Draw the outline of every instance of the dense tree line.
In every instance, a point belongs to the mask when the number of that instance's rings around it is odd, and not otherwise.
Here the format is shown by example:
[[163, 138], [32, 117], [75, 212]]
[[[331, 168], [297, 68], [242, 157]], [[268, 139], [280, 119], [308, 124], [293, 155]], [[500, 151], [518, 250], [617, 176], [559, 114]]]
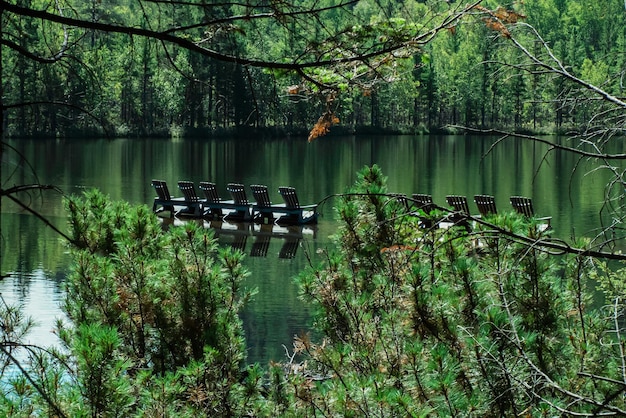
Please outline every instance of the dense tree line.
[[[310, 129], [319, 117], [329, 110], [339, 119], [342, 129], [386, 129], [406, 131], [431, 131], [449, 125], [554, 131], [581, 127], [594, 109], [576, 109], [577, 89], [540, 71], [508, 42], [507, 34], [499, 30], [485, 10], [506, 11], [537, 29], [545, 41], [574, 74], [620, 96], [625, 43], [624, 4], [616, 0], [595, 4], [578, 0], [533, 0], [501, 6], [490, 0], [462, 11], [455, 2], [413, 1], [304, 2], [279, 9], [276, 2], [263, 2], [248, 6], [232, 3], [204, 2], [200, 4], [106, 0], [87, 2], [66, 2], [59, 5], [54, 16], [75, 17], [110, 29], [78, 27], [22, 14], [17, 19], [5, 2], [2, 11], [2, 57], [3, 131], [10, 135], [108, 135], [203, 134], [246, 128], [272, 128], [286, 133]], [[194, 40], [194, 45], [203, 45], [215, 55], [169, 46], [161, 39], [142, 36], [143, 31]], [[540, 41], [520, 27], [514, 35], [530, 49], [539, 49]], [[365, 56], [373, 50], [375, 58], [352, 65], [341, 62], [350, 54]], [[16, 4], [32, 10], [49, 10], [50, 4], [35, 0]], [[407, 34], [443, 31], [440, 36], [424, 39]], [[115, 31], [110, 28], [132, 28], [137, 37], [128, 31]], [[524, 72], [510, 63], [527, 65]], [[332, 58], [334, 66], [323, 64]], [[382, 53], [389, 44], [390, 54]]]

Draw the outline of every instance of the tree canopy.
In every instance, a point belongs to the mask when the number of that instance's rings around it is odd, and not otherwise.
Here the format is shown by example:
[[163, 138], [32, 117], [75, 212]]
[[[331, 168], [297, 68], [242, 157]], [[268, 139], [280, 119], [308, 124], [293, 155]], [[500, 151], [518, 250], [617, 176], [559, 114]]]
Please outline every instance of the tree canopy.
[[28, 2], [3, 0], [0, 4], [2, 27], [3, 132], [13, 135], [129, 135], [214, 133], [223, 128], [271, 128], [290, 131], [309, 130], [315, 125], [319, 135], [338, 122], [347, 130], [370, 128], [423, 132], [454, 124], [484, 128], [508, 128], [552, 131], [578, 128], [588, 113], [576, 107], [575, 90], [569, 82], [540, 71], [518, 71], [525, 54], [510, 43], [511, 35], [534, 54], [539, 46], [535, 34], [519, 30], [523, 23], [535, 28], [569, 71], [617, 96], [621, 90], [622, 54], [616, 53], [625, 42], [623, 5], [616, 1], [599, 8], [578, 0], [559, 1], [535, 0], [503, 5], [486, 0], [469, 3], [438, 1], [302, 1], [295, 3], [275, 1], [215, 2], [156, 1]]
[[[188, 2], [166, 1], [94, 3], [15, 3], [3, 1], [0, 5], [3, 19], [3, 73], [14, 75], [4, 87], [10, 98], [3, 106], [9, 109], [18, 108], [17, 132], [28, 133], [26, 118], [41, 118], [37, 131], [55, 133], [63, 123], [60, 113], [76, 128], [86, 113], [96, 121], [117, 131], [124, 125], [133, 130], [155, 131], [156, 121], [192, 127], [213, 127], [239, 125], [283, 125], [286, 116], [280, 106], [281, 96], [287, 96], [290, 103], [305, 93], [321, 93], [327, 102], [340, 90], [350, 85], [369, 85], [392, 76], [395, 59], [412, 55], [438, 32], [460, 18], [470, 7], [436, 5], [345, 1], [305, 1], [292, 5], [285, 2]], [[63, 105], [68, 109], [54, 112], [40, 108]], [[396, 17], [404, 13], [412, 19]]]

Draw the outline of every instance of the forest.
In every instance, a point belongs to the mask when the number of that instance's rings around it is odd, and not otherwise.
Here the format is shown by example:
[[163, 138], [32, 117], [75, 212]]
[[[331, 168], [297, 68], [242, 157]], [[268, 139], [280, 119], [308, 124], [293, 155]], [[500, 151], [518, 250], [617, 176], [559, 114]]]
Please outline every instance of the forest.
[[498, 27], [500, 21], [525, 24], [512, 29], [515, 37], [529, 52], [538, 54], [544, 44], [550, 47], [566, 70], [616, 96], [622, 95], [626, 40], [624, 3], [617, 1], [590, 2], [579, 0], [524, 0], [501, 5], [491, 0], [467, 5], [458, 2], [418, 1], [385, 2], [373, 0], [335, 2], [303, 0], [292, 5], [276, 1], [225, 3], [209, 0], [200, 3], [116, 0], [69, 1], [56, 6], [41, 0], [32, 0], [22, 4], [2, 3], [2, 80], [3, 134], [10, 136], [123, 136], [251, 134], [305, 135], [318, 123], [342, 133], [370, 132], [425, 133], [460, 126], [482, 129], [493, 128], [538, 133], [581, 131], [593, 112], [592, 106], [580, 106], [580, 89], [544, 70], [510, 42], [510, 30]]

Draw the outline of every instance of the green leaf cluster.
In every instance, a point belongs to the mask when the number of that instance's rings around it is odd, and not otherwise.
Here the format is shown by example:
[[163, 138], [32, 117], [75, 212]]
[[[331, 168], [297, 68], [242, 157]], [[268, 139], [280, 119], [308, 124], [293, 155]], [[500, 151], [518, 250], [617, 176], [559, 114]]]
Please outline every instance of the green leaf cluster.
[[[315, 309], [314, 337], [305, 334], [294, 338], [293, 353], [266, 370], [257, 365], [245, 365], [245, 344], [238, 312], [252, 293], [241, 285], [246, 274], [240, 252], [219, 248], [210, 231], [192, 221], [166, 229], [148, 209], [112, 201], [95, 190], [67, 200], [73, 261], [64, 308], [68, 320], [59, 322], [56, 330], [65, 345], [60, 349], [37, 350], [22, 343], [31, 323], [13, 306], [0, 309], [2, 330], [0, 413], [4, 416], [222, 416], [353, 417], [442, 416], [532, 416], [626, 414], [624, 390], [623, 272], [580, 255], [554, 254], [540, 243], [551, 237], [536, 222], [508, 212], [442, 228], [436, 226], [453, 220], [442, 207], [427, 213], [412, 206], [409, 198], [387, 193], [386, 178], [378, 166], [362, 168], [356, 181], [335, 206], [340, 225], [334, 238], [337, 250], [321, 250], [297, 279], [303, 301]], [[601, 283], [612, 303], [602, 306], [594, 305], [592, 279]]]
[[[238, 314], [251, 292], [241, 286], [247, 273], [241, 264], [242, 253], [219, 248], [212, 232], [193, 222], [166, 230], [146, 206], [133, 207], [123, 202], [112, 202], [99, 191], [88, 191], [81, 197], [70, 197], [66, 203], [73, 243], [70, 249], [73, 266], [68, 278], [64, 306], [67, 321], [59, 323], [57, 331], [64, 345], [63, 350], [40, 354], [30, 360], [43, 364], [24, 373], [32, 379], [36, 390], [28, 392], [18, 389], [23, 377], [14, 380], [0, 409], [8, 416], [19, 416], [31, 402], [33, 413], [38, 414], [52, 405], [67, 416], [146, 416], [161, 415], [194, 416], [198, 415], [227, 416], [240, 415], [258, 395], [258, 388], [247, 380], [252, 373], [246, 370], [243, 330]], [[33, 393], [47, 394], [41, 402], [33, 402]], [[6, 335], [19, 346], [20, 335]], [[48, 373], [54, 373], [56, 384], [52, 384]]]
[[439, 219], [445, 214], [438, 210], [428, 214], [406, 210], [397, 197], [385, 194], [385, 178], [377, 166], [363, 168], [355, 185], [337, 208], [342, 225], [336, 236], [339, 250], [299, 278], [303, 297], [317, 308], [317, 328], [325, 335], [321, 341], [298, 340], [295, 350], [308, 355], [306, 375], [317, 377], [305, 380], [293, 391], [294, 402], [322, 416], [539, 416], [567, 413], [593, 414], [602, 411], [624, 411], [623, 396], [612, 396], [622, 390], [620, 334], [614, 344], [606, 344], [606, 335], [615, 331], [617, 325], [591, 304], [591, 291], [585, 284], [594, 268], [584, 257], [555, 256], [526, 244], [514, 236], [550, 237], [538, 229], [534, 221], [511, 214], [498, 215], [468, 229], [464, 227], [429, 228], [423, 219]]

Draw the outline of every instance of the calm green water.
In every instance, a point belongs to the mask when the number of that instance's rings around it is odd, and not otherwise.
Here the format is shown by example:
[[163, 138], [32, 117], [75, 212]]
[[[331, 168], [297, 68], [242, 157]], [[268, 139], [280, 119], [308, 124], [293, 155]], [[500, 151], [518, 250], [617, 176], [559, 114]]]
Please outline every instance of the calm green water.
[[[262, 141], [250, 140], [132, 140], [46, 141], [23, 140], [9, 141], [30, 163], [32, 170], [11, 150], [4, 151], [2, 166], [2, 185], [6, 188], [14, 184], [44, 183], [56, 185], [68, 194], [78, 193], [87, 188], [97, 187], [115, 199], [123, 199], [136, 204], [151, 204], [154, 194], [149, 182], [154, 178], [166, 180], [174, 192], [177, 180], [214, 181], [225, 198], [227, 182], [268, 184], [274, 201], [280, 202], [277, 186], [288, 185], [296, 187], [302, 203], [317, 202], [330, 195], [343, 192], [354, 182], [356, 172], [365, 165], [377, 163], [388, 177], [389, 191], [401, 193], [431, 193], [437, 203], [444, 204], [446, 194], [494, 194], [500, 210], [509, 209], [508, 196], [519, 194], [533, 197], [537, 214], [553, 216], [552, 224], [558, 236], [567, 239], [574, 234], [592, 236], [601, 225], [600, 212], [609, 173], [599, 171], [589, 174], [595, 162], [579, 161], [574, 155], [550, 154], [544, 158], [547, 147], [518, 140], [506, 140], [488, 152], [496, 138], [456, 136], [428, 137], [394, 136], [323, 138], [310, 144], [304, 139]], [[336, 226], [330, 198], [323, 207], [319, 224], [314, 231], [305, 231], [290, 259], [278, 256], [294, 241], [281, 237], [270, 237], [266, 256], [250, 256], [262, 239], [249, 232], [242, 236], [224, 232], [219, 239], [226, 245], [239, 244], [248, 255], [246, 263], [251, 273], [247, 284], [259, 289], [254, 301], [243, 314], [251, 361], [282, 360], [284, 355], [283, 345], [290, 347], [293, 335], [307, 331], [310, 311], [305, 301], [298, 300], [293, 278], [306, 264], [305, 251], [314, 256], [316, 248], [331, 246], [329, 238]], [[62, 286], [68, 261], [59, 237], [32, 216], [7, 201], [2, 200], [0, 273], [11, 275], [0, 283], [0, 292], [7, 301], [21, 303], [41, 324], [30, 340], [39, 343], [55, 343], [51, 331], [55, 317], [60, 316], [57, 305], [62, 296]], [[66, 228], [60, 194], [47, 192], [27, 196], [32, 207], [40, 211], [57, 227]]]

